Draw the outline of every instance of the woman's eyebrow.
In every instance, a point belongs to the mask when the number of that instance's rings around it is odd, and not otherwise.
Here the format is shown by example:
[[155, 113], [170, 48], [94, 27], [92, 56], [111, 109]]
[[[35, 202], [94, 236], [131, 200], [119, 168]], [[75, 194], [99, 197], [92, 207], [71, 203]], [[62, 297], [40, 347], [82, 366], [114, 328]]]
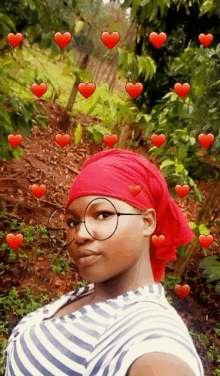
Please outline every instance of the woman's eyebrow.
[[[66, 212], [65, 217], [69, 216], [67, 215], [75, 214], [75, 209], [67, 209], [70, 210]], [[104, 204], [102, 203], [98, 202], [100, 203], [95, 203], [91, 205], [92, 209], [94, 207], [96, 207]]]

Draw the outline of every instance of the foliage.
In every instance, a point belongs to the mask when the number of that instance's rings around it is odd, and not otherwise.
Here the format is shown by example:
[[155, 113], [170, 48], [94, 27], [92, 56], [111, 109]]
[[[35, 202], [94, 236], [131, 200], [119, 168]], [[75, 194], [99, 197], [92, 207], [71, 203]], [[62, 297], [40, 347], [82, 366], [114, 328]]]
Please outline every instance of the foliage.
[[6, 294], [1, 292], [0, 301], [0, 310], [4, 312], [5, 311], [13, 311], [14, 314], [24, 316], [33, 311], [41, 307], [43, 302], [47, 301], [48, 300], [48, 296], [44, 295], [42, 292], [38, 291], [38, 296], [40, 300], [40, 302], [35, 301], [34, 297], [29, 288], [26, 288], [25, 295], [23, 298], [19, 298], [19, 293], [15, 286]]
[[207, 280], [207, 282], [216, 282], [216, 284], [215, 291], [217, 295], [220, 295], [220, 260], [218, 256], [217, 255], [214, 255], [206, 257], [200, 261], [199, 266], [200, 268], [204, 269], [203, 271], [203, 275]]
[[169, 289], [174, 289], [175, 285], [181, 283], [181, 280], [179, 276], [167, 276], [161, 281], [163, 282], [161, 282], [164, 287], [164, 288]]
[[49, 254], [47, 257], [53, 260], [56, 259], [56, 263], [52, 265], [52, 269], [55, 273], [59, 274], [64, 275], [70, 270], [70, 262], [68, 258], [67, 259], [67, 254], [62, 255], [58, 257], [57, 256], [56, 254]]
[[74, 133], [74, 139], [75, 145], [79, 144], [80, 140], [81, 142], [82, 137], [83, 129], [80, 122], [79, 124], [78, 122], [76, 129]]
[[[204, 161], [205, 152], [198, 150], [199, 145], [197, 138], [200, 133], [213, 133], [216, 141], [209, 147], [208, 152], [217, 167], [220, 162], [220, 132], [218, 123], [220, 104], [220, 81], [219, 70], [220, 66], [218, 36], [220, 36], [219, 9], [218, 0], [211, 2], [198, 1], [184, 2], [177, 0], [171, 2], [164, 0], [159, 2], [140, 0], [131, 1], [127, 0], [121, 6], [125, 8], [131, 7], [131, 17], [137, 25], [136, 45], [134, 53], [136, 61], [147, 58], [156, 63], [157, 68], [152, 77], [139, 72], [137, 66], [131, 65], [133, 51], [119, 51], [119, 65], [130, 70], [130, 80], [143, 82], [144, 88], [142, 94], [138, 96], [134, 103], [149, 117], [148, 123], [142, 128], [146, 137], [153, 133], [164, 133], [167, 137], [165, 144], [159, 148], [153, 146], [149, 151], [160, 159], [160, 167], [168, 181], [171, 189], [177, 184], [187, 184], [193, 188], [197, 200], [202, 201], [202, 195], [194, 181], [202, 176], [204, 180], [217, 179], [220, 170]], [[164, 31], [168, 37], [166, 42], [159, 50], [149, 42], [148, 36], [151, 31]], [[173, 90], [174, 84], [178, 82], [182, 83], [187, 82], [192, 86], [190, 92], [185, 98], [180, 98]], [[207, 32], [214, 34], [214, 40], [210, 48], [204, 48], [201, 44], [198, 48], [198, 34]]]
[[119, 68], [121, 68], [126, 76], [129, 71], [132, 76], [132, 79], [135, 83], [138, 79], [141, 82], [152, 78], [156, 71], [156, 65], [154, 60], [149, 56], [138, 56], [133, 53], [135, 52], [130, 52], [122, 49], [118, 47], [118, 54], [119, 52], [118, 62]]

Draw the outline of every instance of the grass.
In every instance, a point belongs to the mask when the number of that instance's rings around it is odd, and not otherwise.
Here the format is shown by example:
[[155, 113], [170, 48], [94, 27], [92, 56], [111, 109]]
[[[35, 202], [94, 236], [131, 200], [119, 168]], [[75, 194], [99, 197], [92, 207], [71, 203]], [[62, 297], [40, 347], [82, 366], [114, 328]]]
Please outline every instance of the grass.
[[[3, 60], [8, 59], [9, 63], [15, 64], [12, 75], [16, 81], [12, 80], [10, 86], [14, 94], [28, 101], [34, 100], [37, 98], [31, 91], [30, 87], [33, 82], [45, 82], [48, 86], [47, 92], [40, 98], [45, 99], [50, 99], [55, 91], [60, 93], [56, 102], [62, 106], [66, 107], [75, 79], [75, 73], [78, 69], [72, 52], [55, 57], [50, 55], [50, 50], [41, 51], [35, 44], [32, 48], [24, 45], [22, 50], [16, 48], [13, 52], [13, 57], [8, 54]], [[86, 99], [78, 92], [72, 113], [84, 112], [98, 117], [105, 122], [112, 123], [113, 118], [116, 123], [120, 115], [125, 121], [130, 119], [133, 113], [128, 102], [129, 97], [125, 90], [122, 92], [109, 92], [109, 84], [96, 84], [96, 90], [90, 98]], [[81, 82], [90, 82], [91, 78], [91, 72], [87, 71], [80, 72], [80, 78]], [[17, 67], [15, 62], [17, 62]]]

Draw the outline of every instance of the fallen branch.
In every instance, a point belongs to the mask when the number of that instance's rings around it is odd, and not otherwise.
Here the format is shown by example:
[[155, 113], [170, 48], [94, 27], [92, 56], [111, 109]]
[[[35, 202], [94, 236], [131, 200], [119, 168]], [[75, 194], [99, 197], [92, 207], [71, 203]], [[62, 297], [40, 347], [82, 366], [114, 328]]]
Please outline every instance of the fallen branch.
[[71, 171], [76, 174], [79, 174], [80, 172], [69, 166], [64, 166], [66, 167]]

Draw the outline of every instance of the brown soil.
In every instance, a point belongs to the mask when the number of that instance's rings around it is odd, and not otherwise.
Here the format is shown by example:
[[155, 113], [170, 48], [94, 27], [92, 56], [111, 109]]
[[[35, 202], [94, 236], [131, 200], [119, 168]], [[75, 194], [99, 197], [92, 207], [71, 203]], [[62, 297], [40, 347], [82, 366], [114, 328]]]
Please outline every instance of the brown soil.
[[[5, 201], [8, 213], [12, 213], [13, 209], [17, 206], [17, 213], [11, 217], [32, 226], [40, 224], [46, 225], [50, 213], [57, 207], [65, 205], [69, 189], [72, 183], [86, 159], [98, 152], [109, 148], [104, 142], [96, 143], [88, 138], [87, 126], [99, 120], [80, 113], [76, 118], [71, 119], [71, 126], [64, 132], [60, 124], [62, 110], [61, 106], [48, 101], [43, 103], [45, 112], [49, 115], [48, 129], [44, 130], [40, 127], [33, 128], [30, 138], [23, 138], [22, 145], [24, 153], [20, 161], [14, 160], [10, 163], [4, 160], [0, 167], [1, 176], [0, 181], [0, 202]], [[45, 254], [63, 254], [62, 248], [58, 251], [52, 247], [48, 240], [38, 238], [34, 243], [24, 244], [15, 251], [18, 254], [28, 252], [28, 259], [21, 259], [8, 262], [8, 258], [2, 254], [0, 260], [9, 266], [0, 277], [1, 291], [9, 291], [14, 285], [19, 290], [19, 297], [23, 296], [26, 286], [30, 287], [32, 292], [36, 293], [40, 287], [51, 299], [61, 293], [68, 293], [82, 279], [73, 260], [69, 257], [71, 270], [64, 275], [57, 274], [50, 268], [50, 263]], [[168, 295], [174, 299], [172, 304], [184, 321], [189, 330], [193, 330], [198, 333], [206, 333], [210, 340], [209, 344], [214, 343], [220, 348], [220, 338], [216, 336], [213, 329], [216, 320], [220, 321], [220, 301], [214, 291], [214, 285], [210, 289], [202, 276], [202, 271], [198, 266], [198, 262], [205, 257], [201, 249], [192, 262], [182, 277], [182, 283], [188, 283], [191, 288], [191, 292], [186, 298], [181, 300], [175, 295], [173, 290], [168, 290]], [[181, 199], [175, 195], [174, 200], [180, 207], [188, 221], [195, 220], [198, 212], [202, 205], [191, 198]], [[200, 356], [207, 376], [211, 376], [218, 365], [215, 361], [208, 361], [206, 354], [208, 347], [200, 343], [194, 336], [193, 341]], [[209, 255], [214, 254], [220, 256], [220, 227], [214, 226], [210, 229], [215, 240], [209, 248]], [[72, 139], [65, 148], [61, 148], [55, 141], [54, 136], [59, 133], [68, 133]], [[34, 184], [44, 184], [47, 188], [46, 193], [38, 200], [32, 193], [29, 187]], [[74, 145], [74, 132], [79, 119], [83, 127], [83, 141], [77, 145]], [[140, 146], [135, 148], [127, 147], [127, 149], [140, 153], [158, 167], [159, 163], [153, 157], [149, 155], [145, 147]], [[213, 191], [213, 184], [200, 181], [197, 183], [205, 198]], [[8, 335], [22, 318], [12, 314]], [[46, 253], [39, 257], [35, 251], [36, 247], [41, 248]], [[198, 275], [198, 280], [191, 283], [187, 281], [187, 276], [192, 277]], [[201, 291], [205, 292], [208, 297], [205, 301], [200, 298]], [[0, 231], [6, 231], [7, 226], [3, 222], [0, 226]], [[172, 271], [172, 262], [167, 266], [167, 272]], [[215, 209], [220, 208], [220, 200], [215, 205]], [[32, 273], [27, 270], [28, 266], [33, 266]]]

